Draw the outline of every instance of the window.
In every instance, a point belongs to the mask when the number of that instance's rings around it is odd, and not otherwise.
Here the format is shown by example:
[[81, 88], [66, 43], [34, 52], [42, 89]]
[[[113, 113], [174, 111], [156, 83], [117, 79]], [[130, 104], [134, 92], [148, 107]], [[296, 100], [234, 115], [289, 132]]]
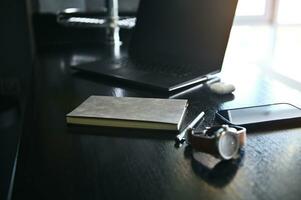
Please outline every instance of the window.
[[236, 14], [236, 22], [241, 23], [245, 23], [264, 22], [268, 22], [270, 21], [273, 14], [272, 10], [273, 4], [275, 0], [239, 0], [238, 3]]
[[251, 23], [265, 23], [286, 24], [301, 24], [301, 12], [299, 11], [301, 7], [301, 0], [239, 0], [236, 13], [236, 20], [235, 18], [236, 23], [244, 23], [242, 24]]
[[[299, 55], [301, 50], [301, 14], [300, 10], [301, 6], [301, 0], [239, 0], [239, 1], [236, 13], [236, 24], [244, 26], [234, 26], [232, 39], [234, 38], [227, 51], [231, 52], [227, 58], [232, 63], [237, 62], [238, 64], [249, 63], [264, 67], [271, 73], [297, 89], [300, 90], [300, 71], [301, 60]], [[253, 26], [261, 23], [265, 23], [268, 25], [265, 25]], [[240, 48], [244, 48], [243, 52]]]
[[239, 0], [237, 10], [237, 16], [261, 16], [265, 15], [266, 8], [266, 4], [267, 4], [266, 0], [251, 0], [253, 1], [247, 0]]
[[301, 6], [301, 1], [299, 0], [277, 0], [279, 1], [278, 8], [277, 19], [277, 23], [282, 24], [301, 24], [301, 14], [300, 10]]

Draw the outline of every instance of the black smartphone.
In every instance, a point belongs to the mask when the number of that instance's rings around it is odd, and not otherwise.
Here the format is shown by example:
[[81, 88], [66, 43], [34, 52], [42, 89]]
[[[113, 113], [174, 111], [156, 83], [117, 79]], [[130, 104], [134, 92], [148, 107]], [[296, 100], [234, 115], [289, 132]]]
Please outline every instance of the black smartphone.
[[291, 104], [287, 103], [278, 103], [276, 104], [271, 104], [258, 106], [238, 108], [225, 110], [219, 110], [216, 114], [216, 120], [222, 123], [226, 123], [234, 125], [244, 126], [248, 128], [268, 128], [266, 129], [280, 128], [289, 127], [287, 126], [296, 127], [301, 126], [301, 109]]

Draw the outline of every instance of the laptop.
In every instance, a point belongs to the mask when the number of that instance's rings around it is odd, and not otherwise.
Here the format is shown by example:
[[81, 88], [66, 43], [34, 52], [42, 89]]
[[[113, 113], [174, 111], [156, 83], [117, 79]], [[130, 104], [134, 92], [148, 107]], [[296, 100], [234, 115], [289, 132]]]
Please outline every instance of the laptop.
[[147, 87], [168, 91], [172, 91], [205, 81], [221, 71], [223, 61], [234, 17], [237, 4], [237, 0], [150, 0], [141, 0], [138, 8], [136, 25], [130, 42], [127, 55], [119, 59], [105, 59], [90, 63], [74, 66], [73, 68], [86, 72], [112, 77], [121, 80]]

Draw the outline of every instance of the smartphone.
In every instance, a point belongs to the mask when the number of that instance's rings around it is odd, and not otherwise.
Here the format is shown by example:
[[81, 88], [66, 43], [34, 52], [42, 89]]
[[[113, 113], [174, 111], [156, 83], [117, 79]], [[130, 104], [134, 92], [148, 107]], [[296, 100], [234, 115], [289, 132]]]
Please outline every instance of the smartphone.
[[301, 127], [301, 109], [291, 104], [287, 103], [280, 103], [276, 104], [271, 104], [258, 106], [238, 108], [225, 110], [219, 110], [216, 114], [216, 120], [222, 123], [226, 123], [234, 125], [244, 126], [250, 128], [266, 128], [270, 129], [290, 126], [294, 127], [299, 126]]

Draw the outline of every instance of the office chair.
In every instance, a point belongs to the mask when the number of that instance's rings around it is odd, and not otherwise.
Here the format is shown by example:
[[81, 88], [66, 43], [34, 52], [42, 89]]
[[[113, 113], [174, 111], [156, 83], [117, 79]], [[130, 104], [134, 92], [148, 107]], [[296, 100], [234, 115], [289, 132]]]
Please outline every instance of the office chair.
[[106, 29], [106, 38], [105, 43], [110, 44], [117, 45], [121, 45], [119, 34], [119, 28], [131, 29], [135, 26], [136, 18], [132, 17], [120, 17], [118, 9], [118, 0], [105, 0], [106, 13], [106, 17], [86, 17], [78, 16], [79, 10], [74, 8], [65, 9], [63, 12], [59, 12], [57, 16], [57, 22], [65, 26], [69, 26], [83, 28], [87, 28], [94, 27], [98, 28], [100, 27]]

